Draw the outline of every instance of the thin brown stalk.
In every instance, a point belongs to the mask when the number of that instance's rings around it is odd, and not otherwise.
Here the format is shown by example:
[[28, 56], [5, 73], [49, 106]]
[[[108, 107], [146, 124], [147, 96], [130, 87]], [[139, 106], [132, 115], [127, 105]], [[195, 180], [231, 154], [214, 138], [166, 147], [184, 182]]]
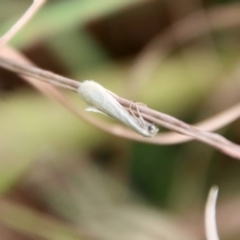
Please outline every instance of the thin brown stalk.
[[21, 29], [35, 14], [45, 2], [47, 0], [33, 0], [33, 2], [31, 5], [19, 20], [3, 35], [0, 39], [0, 46], [4, 45], [5, 44]]
[[177, 21], [171, 26], [164, 31], [159, 34], [150, 41], [139, 54], [136, 58], [133, 64], [131, 72], [132, 86], [134, 84], [135, 94], [140, 91], [148, 80], [150, 76], [159, 64], [172, 52], [180, 45], [184, 44], [197, 38], [204, 35], [209, 34], [210, 31], [215, 31], [222, 30], [240, 25], [240, 3], [232, 4], [211, 8], [204, 11], [204, 15], [202, 11], [196, 12], [182, 19]]
[[[204, 131], [196, 127], [190, 125], [184, 122], [166, 114], [151, 109], [140, 105], [139, 109], [143, 118], [148, 121], [152, 122], [156, 124], [188, 136], [192, 138], [203, 142], [217, 149], [226, 154], [235, 158], [240, 159], [240, 145], [235, 144], [221, 136], [217, 134], [209, 132]], [[81, 84], [81, 83], [68, 78], [63, 77], [53, 73], [46, 71], [40, 69], [29, 65], [22, 65], [15, 61], [1, 57], [0, 58], [0, 66], [25, 76], [29, 76], [48, 83], [56, 85], [60, 83], [62, 87], [69, 86], [66, 88], [76, 91]], [[122, 98], [118, 96], [113, 93], [112, 96], [123, 106], [128, 109], [131, 103], [129, 100]], [[157, 138], [147, 139], [144, 141], [159, 144]], [[137, 113], [137, 109], [132, 109], [135, 110], [136, 115]]]

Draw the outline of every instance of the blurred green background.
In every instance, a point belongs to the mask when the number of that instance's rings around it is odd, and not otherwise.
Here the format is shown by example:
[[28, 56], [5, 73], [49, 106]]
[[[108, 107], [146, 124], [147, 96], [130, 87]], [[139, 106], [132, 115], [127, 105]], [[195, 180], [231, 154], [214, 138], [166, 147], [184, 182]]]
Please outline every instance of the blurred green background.
[[[122, 139], [106, 134], [79, 120], [66, 109], [42, 95], [13, 73], [0, 68], [0, 189], [1, 193], [0, 206], [0, 239], [6, 240], [33, 239], [111, 239], [142, 240], [205, 239], [203, 222], [204, 208], [208, 191], [212, 185], [218, 185], [220, 189], [217, 212], [219, 233], [221, 239], [235, 240], [240, 238], [240, 190], [240, 166], [239, 162], [216, 151], [207, 145], [194, 141], [182, 144], [165, 146], [145, 144]], [[240, 6], [239, 1], [215, 0], [72, 0], [49, 0], [36, 15], [9, 43], [40, 67], [77, 80], [93, 79], [117, 94], [132, 100], [145, 103], [150, 107], [171, 115], [189, 123], [198, 122], [232, 106], [239, 101], [239, 77], [236, 73], [239, 65], [240, 47], [239, 42]], [[31, 0], [0, 0], [0, 35], [4, 34], [17, 20], [31, 4]], [[240, 142], [239, 119], [218, 132], [236, 143]], [[83, 108], [84, 104], [72, 93], [64, 92]], [[175, 29], [180, 34], [170, 35]], [[200, 17], [200, 25], [195, 17]]]

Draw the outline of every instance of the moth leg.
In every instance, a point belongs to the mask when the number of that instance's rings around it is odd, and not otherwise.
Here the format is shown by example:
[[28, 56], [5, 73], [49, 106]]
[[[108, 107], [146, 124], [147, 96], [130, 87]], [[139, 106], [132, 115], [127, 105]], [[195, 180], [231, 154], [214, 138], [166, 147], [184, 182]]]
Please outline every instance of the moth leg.
[[141, 103], [136, 102], [135, 105], [139, 118], [140, 122], [142, 125], [142, 126], [146, 126], [146, 123], [143, 118], [141, 114], [138, 106], [141, 105], [146, 107], [146, 105]]
[[144, 120], [142, 116], [138, 107], [140, 105], [146, 107], [148, 106], [142, 103], [136, 102], [135, 105], [136, 103], [136, 108], [139, 118], [138, 118], [142, 125], [143, 126], [147, 128], [149, 132], [157, 132], [158, 130], [158, 128], [154, 125], [156, 124], [151, 123], [146, 120]]
[[21, 29], [35, 14], [45, 2], [47, 0], [33, 0], [33, 2], [20, 19], [0, 38], [0, 46], [5, 44]]
[[143, 103], [139, 102], [134, 102], [138, 105], [140, 105], [144, 107], [147, 107], [147, 105]]
[[133, 108], [133, 103], [135, 102], [131, 101], [130, 102], [130, 106], [128, 108], [129, 113], [137, 119], [138, 119], [138, 116], [134, 113]]
[[129, 113], [136, 118], [137, 118], [137, 117], [133, 111], [132, 107], [133, 103], [133, 101], [130, 101], [130, 106], [128, 108]]
[[143, 103], [139, 102], [135, 102], [136, 106], [136, 109], [142, 124], [142, 125], [146, 126], [146, 122], [143, 118], [138, 107], [140, 104], [140, 106], [147, 107], [147, 105]]
[[[145, 126], [145, 122], [141, 115], [141, 114], [138, 107], [138, 103], [136, 103], [132, 101], [131, 100], [130, 105], [128, 110], [129, 112], [139, 123], [140, 124], [143, 126]], [[133, 105], [135, 106], [137, 113], [136, 115], [135, 112], [133, 110]]]

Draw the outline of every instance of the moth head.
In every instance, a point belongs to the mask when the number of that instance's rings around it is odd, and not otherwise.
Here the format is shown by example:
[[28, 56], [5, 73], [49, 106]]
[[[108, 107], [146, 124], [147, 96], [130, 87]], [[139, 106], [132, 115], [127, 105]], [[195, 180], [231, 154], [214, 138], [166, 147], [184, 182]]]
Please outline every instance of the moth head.
[[151, 137], [155, 136], [158, 132], [159, 130], [157, 126], [153, 124], [149, 124], [147, 127], [147, 129], [149, 133], [149, 134]]

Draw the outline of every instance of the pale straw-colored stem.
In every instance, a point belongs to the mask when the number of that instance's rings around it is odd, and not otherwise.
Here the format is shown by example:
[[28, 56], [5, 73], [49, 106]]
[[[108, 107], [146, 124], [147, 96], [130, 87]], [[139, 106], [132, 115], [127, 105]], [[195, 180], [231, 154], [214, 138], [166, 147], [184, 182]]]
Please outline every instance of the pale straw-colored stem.
[[33, 0], [33, 2], [31, 5], [20, 19], [0, 38], [0, 47], [5, 44], [21, 29], [34, 15], [40, 8], [45, 2], [47, 0]]
[[205, 225], [206, 239], [209, 240], [219, 240], [217, 229], [216, 218], [216, 204], [218, 193], [218, 187], [215, 186], [210, 189], [210, 190], [207, 201], [205, 211]]
[[[190, 125], [184, 122], [169, 115], [151, 109], [145, 106], [138, 105], [138, 107], [142, 117], [145, 120], [156, 124], [193, 138], [203, 142], [217, 149], [226, 154], [235, 158], [240, 159], [240, 146], [230, 141], [218, 134], [201, 130], [201, 129]], [[32, 66], [19, 64], [19, 63], [6, 58], [0, 57], [0, 66], [20, 74], [36, 78], [37, 79], [54, 85], [64, 87], [72, 90], [77, 92], [78, 89], [81, 83], [68, 78], [63, 77], [58, 75]], [[109, 92], [121, 105], [127, 109], [131, 106], [131, 101], [120, 97], [113, 93]], [[145, 141], [158, 144], [157, 137]], [[138, 114], [137, 108], [131, 110]]]

